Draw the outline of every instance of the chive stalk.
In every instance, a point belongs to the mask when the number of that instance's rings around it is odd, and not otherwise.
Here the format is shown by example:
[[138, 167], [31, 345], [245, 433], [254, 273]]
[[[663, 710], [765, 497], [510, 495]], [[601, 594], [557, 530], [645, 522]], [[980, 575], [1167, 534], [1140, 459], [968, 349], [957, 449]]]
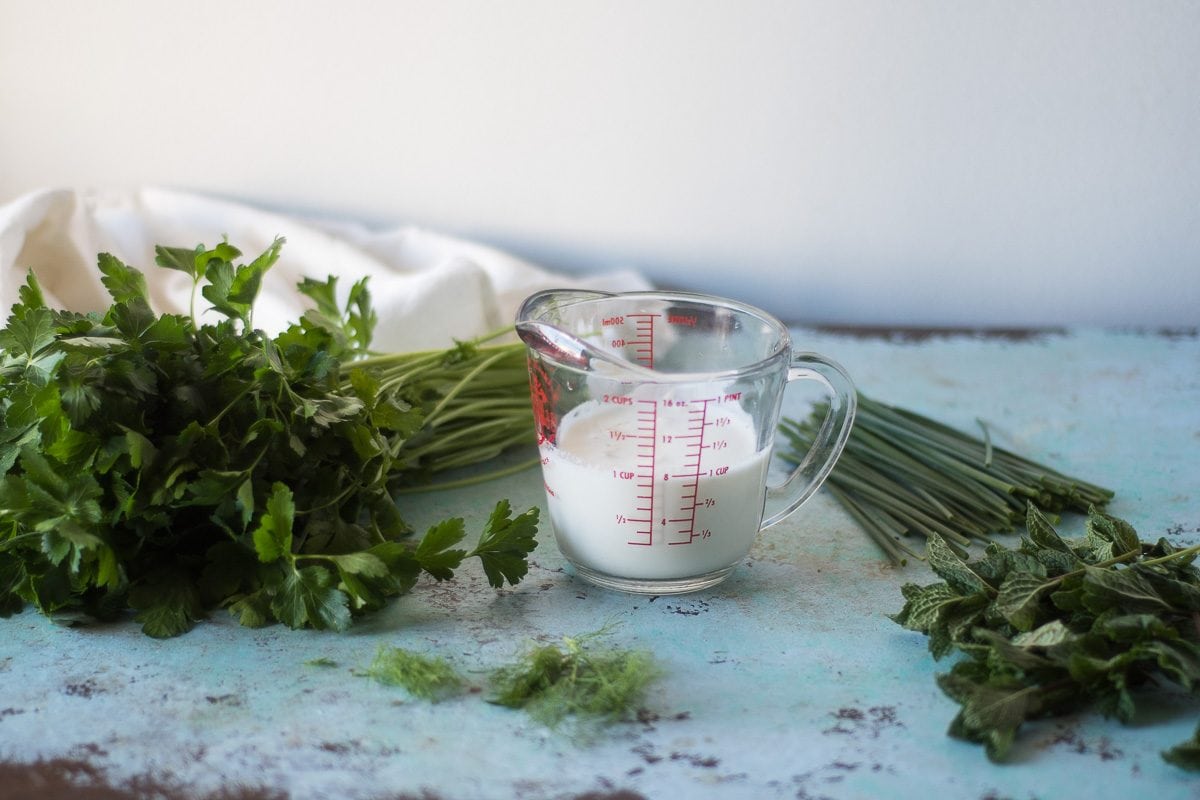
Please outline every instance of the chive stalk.
[[[982, 440], [917, 413], [873, 400], [859, 393], [855, 423], [845, 449], [826, 483], [829, 492], [895, 565], [906, 563], [905, 553], [917, 555], [902, 539], [939, 534], [957, 551], [974, 542], [990, 542], [989, 534], [1013, 531], [1024, 522], [1028, 502], [1047, 512], [1075, 511], [1086, 512], [1090, 507], [1103, 508], [1113, 495], [1112, 491], [996, 446], [982, 421]], [[810, 449], [825, 412], [819, 407], [803, 422], [785, 418], [779, 427], [783, 438], [780, 454], [784, 460], [797, 464]]]

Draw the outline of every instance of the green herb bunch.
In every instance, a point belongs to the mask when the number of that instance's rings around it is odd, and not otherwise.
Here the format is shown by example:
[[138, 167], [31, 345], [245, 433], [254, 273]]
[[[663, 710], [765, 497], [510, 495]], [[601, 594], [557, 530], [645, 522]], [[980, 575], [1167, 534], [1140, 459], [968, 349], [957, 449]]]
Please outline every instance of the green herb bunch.
[[559, 727], [569, 718], [578, 723], [575, 733], [584, 739], [594, 731], [584, 723], [601, 726], [629, 719], [643, 701], [647, 686], [660, 676], [661, 671], [650, 652], [595, 646], [595, 641], [609, 633], [607, 627], [595, 632], [573, 637], [564, 637], [562, 647], [551, 645], [532, 646], [516, 662], [496, 670], [491, 677], [493, 690], [488, 702], [507, 707], [524, 709], [534, 719], [551, 728]]
[[[987, 542], [990, 533], [1013, 531], [1023, 522], [1027, 503], [1046, 511], [1086, 511], [1093, 506], [1102, 508], [1112, 497], [1114, 492], [991, 444], [985, 425], [980, 439], [912, 411], [885, 404], [859, 393], [855, 420], [846, 447], [824, 486], [896, 565], [906, 563], [906, 555], [922, 556], [906, 543], [907, 538], [935, 533], [961, 555], [972, 541]], [[823, 421], [827, 407], [821, 406], [802, 422], [784, 418], [779, 429], [785, 443], [780, 452], [784, 459], [798, 464], [806, 456]]]
[[[486, 373], [471, 345], [413, 357], [422, 363], [446, 366], [404, 381], [390, 372], [406, 362], [401, 355], [374, 366], [364, 361], [376, 319], [365, 280], [354, 284], [344, 305], [336, 302], [336, 279], [303, 281], [298, 287], [316, 306], [274, 338], [253, 327], [253, 307], [265, 274], [281, 255], [281, 238], [248, 264], [226, 241], [211, 249], [156, 248], [158, 265], [187, 273], [194, 284], [191, 316], [153, 312], [143, 274], [108, 254], [99, 255], [99, 269], [113, 302], [106, 312], [84, 314], [48, 308], [31, 273], [0, 337], [0, 614], [16, 614], [27, 602], [56, 619], [110, 618], [132, 607], [146, 634], [163, 638], [185, 632], [211, 609], [226, 606], [247, 626], [278, 621], [294, 628], [345, 629], [355, 615], [380, 608], [388, 598], [410, 590], [423, 572], [442, 581], [469, 556], [479, 557], [493, 587], [521, 580], [535, 542], [537, 508], [513, 517], [507, 500], [497, 503], [474, 549], [456, 547], [465, 537], [463, 519], [446, 519], [414, 543], [392, 495], [401, 467], [427, 472], [430, 453], [405, 454], [407, 442], [430, 439], [429, 423], [463, 388], [461, 375]], [[220, 320], [199, 324], [194, 313], [197, 289]]]
[[[517, 655], [515, 660], [490, 671], [488, 703], [525, 711], [537, 721], [555, 730], [570, 721], [576, 738], [586, 740], [606, 726], [640, 718], [647, 687], [664, 674], [650, 652], [615, 647], [597, 642], [612, 630], [611, 624], [596, 631], [562, 638], [562, 645], [532, 645]], [[380, 645], [369, 667], [355, 673], [389, 686], [400, 686], [413, 697], [436, 703], [467, 692], [476, 693], [481, 689], [472, 686], [445, 657]]]
[[408, 649], [380, 645], [373, 660], [367, 669], [359, 674], [385, 685], [400, 686], [414, 697], [434, 702], [444, 700], [461, 692], [466, 684], [464, 679], [448, 660], [439, 656], [425, 655]]
[[[964, 656], [937, 683], [962, 708], [950, 726], [949, 735], [985, 745], [989, 758], [1003, 761], [1024, 721], [1092, 708], [1129, 723], [1135, 716], [1135, 689], [1168, 682], [1194, 694], [1200, 690], [1200, 572], [1194, 564], [1200, 545], [1178, 549], [1162, 538], [1153, 544], [1142, 542], [1130, 524], [1092, 509], [1087, 519], [1084, 539], [1064, 540], [1041, 512], [1030, 505], [1026, 525], [1028, 534], [1014, 550], [992, 543], [982, 558], [967, 563], [935, 533], [928, 540], [929, 564], [943, 581], [925, 586], [907, 584], [902, 588], [906, 603], [893, 619], [906, 628], [928, 634], [931, 653], [939, 659], [957, 651]], [[1167, 752], [1167, 759], [1191, 769], [1200, 769], [1200, 747], [1192, 741]]]

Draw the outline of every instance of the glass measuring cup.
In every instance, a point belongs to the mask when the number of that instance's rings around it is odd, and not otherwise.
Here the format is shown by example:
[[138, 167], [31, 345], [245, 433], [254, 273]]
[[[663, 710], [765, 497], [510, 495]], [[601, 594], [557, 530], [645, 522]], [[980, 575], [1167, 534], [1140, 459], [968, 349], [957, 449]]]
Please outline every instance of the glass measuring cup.
[[[667, 594], [699, 590], [722, 582], [749, 551], [758, 532], [788, 516], [822, 485], [845, 445], [854, 418], [856, 395], [851, 379], [839, 365], [817, 354], [793, 352], [789, 329], [767, 313], [737, 301], [697, 294], [674, 292], [609, 293], [552, 289], [529, 296], [517, 314], [516, 329], [527, 346], [531, 390], [548, 510], [559, 549], [581, 577], [597, 585], [629, 592]], [[830, 410], [809, 453], [779, 486], [767, 486], [768, 467], [785, 387], [793, 380], [816, 380], [829, 395]]]

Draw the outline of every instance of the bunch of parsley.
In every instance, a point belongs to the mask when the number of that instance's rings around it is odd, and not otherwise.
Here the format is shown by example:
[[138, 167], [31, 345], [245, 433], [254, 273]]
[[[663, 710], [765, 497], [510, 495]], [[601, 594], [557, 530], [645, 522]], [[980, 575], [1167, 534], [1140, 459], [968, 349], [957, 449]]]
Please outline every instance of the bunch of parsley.
[[[0, 337], [0, 615], [9, 616], [29, 604], [58, 620], [111, 619], [132, 608], [147, 635], [164, 638], [185, 632], [214, 608], [227, 607], [245, 625], [281, 624], [337, 630], [414, 586], [422, 572], [446, 580], [466, 557], [478, 556], [492, 586], [517, 583], [527, 572], [526, 557], [536, 544], [537, 508], [513, 517], [508, 501], [499, 501], [473, 549], [455, 547], [465, 538], [463, 519], [444, 520], [414, 542], [392, 496], [398, 466], [415, 463], [405, 443], [429, 437], [427, 418], [461, 387], [435, 374], [428, 380], [396, 380], [356, 359], [367, 351], [375, 319], [365, 281], [354, 284], [344, 305], [336, 303], [336, 278], [299, 284], [316, 306], [278, 336], [270, 337], [253, 326], [253, 307], [265, 273], [280, 257], [282, 238], [249, 263], [236, 264], [241, 252], [224, 242], [211, 249], [157, 248], [158, 265], [187, 273], [194, 284], [191, 316], [153, 312], [143, 274], [108, 254], [99, 255], [99, 269], [113, 302], [104, 314], [49, 309], [31, 273]], [[220, 321], [196, 322], [195, 290], [207, 300]], [[463, 345], [439, 358], [462, 363]]]
[[[1004, 760], [1023, 721], [1093, 708], [1127, 723], [1134, 719], [1136, 690], [1149, 685], [1172, 684], [1191, 694], [1200, 691], [1200, 572], [1194, 564], [1200, 545], [1179, 549], [1164, 539], [1144, 543], [1127, 522], [1092, 509], [1083, 539], [1064, 539], [1036, 507], [1028, 506], [1027, 535], [1015, 550], [991, 543], [983, 558], [968, 562], [960, 558], [936, 533], [928, 539], [929, 563], [943, 581], [924, 586], [904, 585], [905, 606], [893, 619], [906, 628], [927, 634], [935, 659], [957, 651], [965, 656], [937, 680], [941, 689], [962, 707], [948, 730], [951, 736], [983, 744], [992, 760]], [[1200, 729], [1195, 738], [1163, 753], [1166, 760], [1188, 769], [1200, 770]]]

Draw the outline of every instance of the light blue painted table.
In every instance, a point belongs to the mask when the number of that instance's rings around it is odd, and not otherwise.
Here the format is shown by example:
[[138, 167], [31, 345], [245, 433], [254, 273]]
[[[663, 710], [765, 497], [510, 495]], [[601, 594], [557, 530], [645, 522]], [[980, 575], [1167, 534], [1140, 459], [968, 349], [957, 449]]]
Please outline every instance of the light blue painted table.
[[[516, 589], [492, 592], [475, 566], [447, 585], [426, 584], [346, 635], [241, 628], [222, 614], [175, 641], [150, 641], [132, 623], [82, 629], [59, 628], [30, 612], [0, 622], [0, 761], [71, 758], [105, 770], [114, 786], [145, 775], [202, 793], [239, 783], [275, 789], [296, 798], [438, 797], [446, 800], [596, 796], [663, 798], [1200, 798], [1200, 778], [1163, 763], [1158, 751], [1189, 736], [1200, 717], [1200, 703], [1170, 690], [1144, 700], [1142, 724], [1126, 727], [1090, 714], [1025, 727], [1012, 765], [992, 766], [980, 749], [944, 736], [956, 707], [938, 691], [924, 639], [891, 623], [902, 582], [931, 580], [924, 565], [890, 568], [833, 502], [820, 494], [790, 519], [763, 534], [748, 561], [717, 589], [687, 597], [631, 597], [592, 588], [567, 574], [546, 527], [528, 579]], [[1015, 340], [958, 336], [905, 341], [798, 330], [797, 344], [842, 361], [866, 394], [974, 430], [976, 416], [988, 421], [996, 443], [1118, 490], [1110, 511], [1131, 521], [1144, 537], [1200, 541], [1200, 335], [1085, 331]], [[590, 631], [616, 620], [612, 644], [654, 650], [667, 675], [651, 692], [644, 721], [619, 727], [585, 746], [472, 695], [433, 706], [357, 676], [383, 644], [443, 655], [478, 681], [529, 643]], [[531, 471], [470, 490], [404, 498], [406, 514], [419, 525], [463, 514], [476, 531], [493, 499], [509, 496], [518, 509], [542, 503], [540, 476]], [[333, 669], [305, 665], [317, 657], [337, 662]], [[1068, 517], [1063, 531], [1077, 534], [1080, 520]], [[805, 410], [792, 403], [784, 412], [799, 417]]]

